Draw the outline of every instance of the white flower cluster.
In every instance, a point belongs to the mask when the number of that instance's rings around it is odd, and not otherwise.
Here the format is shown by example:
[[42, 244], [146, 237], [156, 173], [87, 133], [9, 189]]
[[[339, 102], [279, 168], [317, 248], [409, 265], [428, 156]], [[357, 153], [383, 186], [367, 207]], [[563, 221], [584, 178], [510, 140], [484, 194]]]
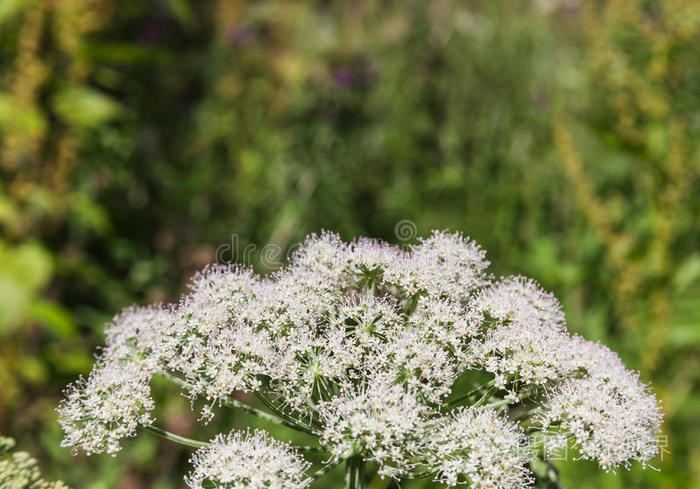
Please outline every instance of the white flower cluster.
[[150, 395], [149, 376], [139, 364], [113, 361], [98, 363], [87, 380], [80, 380], [66, 390], [67, 399], [61, 406], [61, 418], [64, 422], [65, 431], [64, 446], [80, 447], [88, 454], [105, 452], [115, 454], [120, 448], [119, 442], [123, 437], [134, 436], [139, 425], [149, 425], [153, 420], [149, 412], [154, 408], [154, 403]]
[[546, 405], [546, 410], [537, 416], [544, 429], [557, 428], [556, 434], [547, 440], [550, 451], [567, 445], [567, 436], [572, 437], [583, 459], [595, 459], [606, 470], [622, 465], [628, 468], [633, 459], [645, 464], [656, 455], [658, 449], [656, 435], [662, 417], [655, 397], [639, 380], [637, 373], [627, 370], [614, 352], [599, 344], [578, 340], [578, 365], [584, 372], [584, 376], [571, 378], [560, 383]]
[[[449, 485], [464, 483], [492, 489], [529, 487], [527, 440], [518, 421], [497, 413], [489, 404], [506, 410], [542, 407], [541, 414], [528, 421], [530, 430], [539, 429], [559, 445], [572, 440], [583, 457], [595, 459], [606, 469], [652, 458], [658, 449], [655, 439], [661, 418], [657, 400], [611, 351], [567, 333], [563, 312], [556, 298], [522, 276], [496, 280], [486, 274], [485, 252], [461, 234], [437, 232], [406, 250], [365, 238], [346, 244], [332, 232], [310, 237], [294, 254], [290, 264], [271, 277], [260, 277], [245, 268], [213, 266], [195, 276], [189, 293], [176, 305], [128, 310], [117, 317], [107, 330], [107, 344], [90, 376], [69, 388], [58, 415], [66, 435], [63, 444], [90, 452], [116, 453], [121, 437], [134, 436], [137, 426], [152, 424], [149, 379], [157, 372], [178, 378], [189, 396], [222, 403], [235, 391], [258, 392], [274, 412], [300, 423], [319, 436], [321, 444], [336, 458], [359, 456], [378, 463], [381, 474], [402, 477], [427, 472]], [[206, 480], [224, 487], [299, 487], [302, 461], [277, 446], [263, 459], [259, 449], [269, 443], [257, 435], [220, 437], [193, 458], [192, 488]], [[452, 389], [459, 377], [486, 376], [486, 388], [477, 391], [479, 400]], [[287, 456], [293, 474], [273, 469]], [[477, 405], [451, 411], [453, 398]], [[253, 471], [264, 478], [252, 484]]]
[[431, 438], [427, 454], [431, 464], [437, 470], [438, 480], [450, 486], [454, 486], [461, 482], [468, 482], [473, 487], [481, 488], [508, 489], [516, 487], [525, 487], [532, 482], [532, 477], [524, 467], [530, 456], [527, 449], [526, 436], [518, 426], [493, 409], [481, 409], [469, 407], [456, 409], [452, 415], [440, 421], [436, 430]]
[[304, 476], [309, 464], [287, 444], [273, 440], [263, 432], [256, 431], [252, 432], [235, 432], [228, 435], [217, 435], [212, 441], [210, 446], [198, 450], [190, 459], [195, 469], [184, 479], [191, 489], [202, 489], [207, 488], [222, 489], [300, 489], [304, 487]]
[[380, 475], [398, 475], [408, 472], [416, 466], [415, 459], [424, 450], [425, 422], [430, 410], [397, 384], [392, 385], [381, 381], [366, 386], [360, 391], [335, 397], [319, 406], [324, 428], [321, 438], [321, 443], [330, 447], [334, 456], [340, 457], [346, 454], [361, 453], [365, 458], [380, 463]]

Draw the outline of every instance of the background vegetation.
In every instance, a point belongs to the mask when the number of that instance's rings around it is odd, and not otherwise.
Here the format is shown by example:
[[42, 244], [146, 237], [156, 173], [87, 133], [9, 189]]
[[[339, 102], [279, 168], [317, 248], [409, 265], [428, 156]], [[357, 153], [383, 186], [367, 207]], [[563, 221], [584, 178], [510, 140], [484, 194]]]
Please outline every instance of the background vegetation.
[[[434, 228], [464, 231], [487, 248], [496, 273], [524, 273], [537, 279], [563, 301], [571, 330], [607, 343], [654, 385], [666, 412], [664, 452], [655, 470], [602, 475], [591, 462], [562, 462], [563, 481], [569, 488], [700, 487], [700, 204], [700, 2], [696, 0], [301, 1], [81, 0], [2, 0], [0, 8], [0, 433], [16, 438], [18, 448], [35, 454], [44, 474], [79, 488], [180, 488], [189, 451], [146, 434], [130, 442], [118, 456], [74, 457], [62, 447], [54, 410], [64, 385], [89, 369], [104, 323], [124, 306], [176, 299], [190, 273], [210, 261], [247, 261], [262, 271], [281, 258], [268, 243], [284, 250], [310, 232], [331, 228], [347, 238], [363, 234], [407, 244], [396, 223], [410, 219], [422, 235]], [[158, 384], [164, 427], [189, 436], [197, 426], [186, 401]], [[243, 415], [223, 412], [205, 435], [251, 422]], [[339, 473], [316, 486], [338, 487]], [[389, 481], [375, 480], [371, 489], [390, 487]], [[408, 488], [430, 487], [422, 482], [402, 485]]]

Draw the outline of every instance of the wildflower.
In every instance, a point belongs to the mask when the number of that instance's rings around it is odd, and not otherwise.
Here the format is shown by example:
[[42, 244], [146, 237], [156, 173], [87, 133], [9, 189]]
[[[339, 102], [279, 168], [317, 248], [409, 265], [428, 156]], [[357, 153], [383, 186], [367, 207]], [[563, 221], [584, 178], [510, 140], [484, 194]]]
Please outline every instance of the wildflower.
[[570, 373], [574, 368], [572, 360], [572, 342], [569, 334], [531, 320], [515, 324], [507, 324], [488, 331], [483, 340], [474, 341], [471, 346], [471, 353], [466, 357], [473, 368], [481, 368], [494, 374], [499, 388], [506, 389], [506, 383], [515, 384], [544, 386]]
[[384, 276], [387, 281], [401, 288], [410, 296], [421, 293], [436, 297], [448, 298], [458, 302], [466, 302], [472, 291], [486, 283], [484, 271], [489, 263], [485, 257], [485, 252], [474, 242], [458, 233], [451, 234], [435, 231], [430, 237], [421, 240], [420, 244], [412, 247], [405, 260], [396, 261], [385, 271]]
[[[308, 237], [285, 268], [265, 278], [241, 267], [210, 266], [195, 276], [186, 295], [174, 305], [127, 309], [107, 327], [107, 340], [90, 375], [70, 386], [58, 410], [65, 437], [62, 444], [91, 453], [117, 453], [122, 438], [134, 436], [140, 426], [155, 431], [149, 381], [158, 373], [176, 381], [188, 397], [207, 400], [199, 420], [210, 421], [216, 404], [237, 407], [268, 420], [315, 436], [332, 457], [324, 469], [350, 456], [352, 471], [364, 465], [357, 460], [375, 462], [379, 475], [410, 478], [426, 471], [448, 485], [465, 484], [492, 489], [528, 487], [533, 480], [526, 468], [529, 454], [523, 448], [529, 437], [545, 433], [550, 447], [572, 442], [584, 458], [596, 459], [604, 469], [627, 466], [636, 459], [645, 465], [657, 452], [655, 436], [662, 418], [655, 397], [611, 350], [568, 333], [560, 303], [533, 281], [519, 276], [496, 280], [486, 274], [487, 260], [481, 247], [461, 234], [436, 233], [405, 250], [368, 238], [345, 243], [334, 233]], [[308, 464], [286, 445], [251, 432], [220, 435], [193, 456], [194, 468], [186, 480], [191, 487], [249, 488], [304, 487], [317, 476], [303, 477]], [[537, 413], [526, 437], [518, 421], [495, 409]], [[268, 410], [263, 412], [229, 397], [238, 392], [255, 392]], [[454, 391], [459, 378], [487, 377], [485, 384], [467, 392]]]
[[410, 315], [409, 320], [414, 327], [420, 330], [425, 337], [447, 348], [462, 361], [465, 352], [469, 349], [469, 345], [472, 340], [481, 336], [480, 326], [469, 320], [467, 310], [458, 303], [450, 300], [424, 296], [417, 300], [414, 312]]
[[437, 480], [451, 486], [462, 484], [485, 489], [516, 489], [529, 487], [532, 482], [531, 473], [524, 467], [530, 456], [527, 449], [527, 438], [522, 430], [504, 416], [493, 409], [483, 409], [470, 407], [457, 409], [447, 417], [438, 421], [436, 429], [430, 439], [427, 451], [427, 459], [430, 466], [438, 475]]
[[439, 404], [442, 398], [451, 393], [451, 386], [459, 375], [458, 362], [450, 350], [426, 337], [423, 330], [416, 328], [410, 328], [391, 335], [384, 347], [381, 361], [392, 374], [394, 381], [404, 383], [407, 389], [427, 402]]
[[543, 326], [558, 330], [565, 331], [565, 318], [560, 304], [554, 295], [543, 290], [534, 280], [518, 276], [510, 276], [484, 289], [474, 301], [471, 307], [474, 321], [482, 322], [488, 318], [500, 324], [526, 325], [533, 322]]
[[137, 363], [115, 362], [99, 362], [87, 379], [80, 379], [66, 389], [66, 398], [59, 407], [59, 420], [65, 435], [62, 446], [81, 448], [88, 454], [105, 452], [113, 455], [119, 451], [121, 438], [135, 436], [138, 425], [150, 425], [153, 419], [150, 413], [154, 408], [154, 402], [150, 395], [149, 372], [145, 370]]
[[554, 435], [548, 439], [549, 449], [556, 449], [566, 444], [568, 439], [572, 439], [582, 458], [597, 460], [603, 470], [614, 469], [619, 466], [629, 467], [631, 461], [637, 460], [644, 465], [658, 453], [657, 437], [661, 420], [661, 414], [658, 402], [647, 386], [640, 382], [638, 374], [625, 368], [618, 356], [605, 347], [596, 343], [579, 340], [579, 365], [584, 372], [583, 378], [570, 378], [562, 383], [546, 404], [546, 409], [537, 417], [544, 430], [551, 430]]
[[20, 452], [8, 453], [15, 447], [15, 441], [11, 438], [0, 436], [0, 487], [6, 489], [70, 489], [60, 481], [47, 481], [42, 478], [36, 460], [28, 452]]
[[213, 488], [218, 489], [301, 489], [305, 487], [304, 475], [309, 464], [287, 444], [274, 440], [261, 431], [235, 432], [226, 435], [219, 434], [211, 442], [210, 446], [199, 449], [191, 458], [193, 469], [184, 479], [191, 489]]
[[339, 457], [351, 454], [362, 454], [366, 459], [380, 463], [380, 475], [397, 475], [408, 473], [415, 465], [412, 459], [421, 451], [425, 437], [425, 420], [429, 413], [429, 408], [421, 403], [400, 386], [381, 379], [373, 379], [363, 386], [341, 394], [320, 405], [320, 414], [324, 427], [320, 442], [329, 448], [334, 456]]

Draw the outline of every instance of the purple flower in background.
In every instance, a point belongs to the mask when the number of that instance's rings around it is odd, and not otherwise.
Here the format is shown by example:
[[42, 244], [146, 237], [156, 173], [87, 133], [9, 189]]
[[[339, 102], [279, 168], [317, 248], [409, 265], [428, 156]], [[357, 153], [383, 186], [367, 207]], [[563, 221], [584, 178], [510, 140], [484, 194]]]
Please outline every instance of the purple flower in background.
[[338, 85], [348, 88], [352, 87], [356, 83], [357, 79], [357, 75], [351, 68], [347, 67], [340, 67], [332, 70], [331, 75], [334, 82]]
[[350, 63], [336, 66], [331, 69], [330, 76], [333, 82], [338, 86], [349, 89], [358, 88], [366, 85], [372, 81], [375, 77], [375, 70], [371, 63], [366, 60], [362, 60], [355, 63]]
[[230, 29], [229, 36], [230, 42], [237, 47], [246, 47], [256, 42], [258, 37], [257, 33], [255, 28], [249, 25], [240, 24], [235, 26]]
[[138, 39], [141, 44], [148, 45], [155, 45], [163, 43], [166, 39], [168, 35], [168, 28], [167, 21], [162, 18], [153, 18], [148, 20], [148, 21], [139, 34]]

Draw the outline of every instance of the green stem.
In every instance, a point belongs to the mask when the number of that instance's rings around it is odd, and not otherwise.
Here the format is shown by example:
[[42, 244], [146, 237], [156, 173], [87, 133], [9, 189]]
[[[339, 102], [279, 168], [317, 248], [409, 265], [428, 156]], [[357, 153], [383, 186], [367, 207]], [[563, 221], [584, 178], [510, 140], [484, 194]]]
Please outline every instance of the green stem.
[[363, 489], [364, 485], [363, 477], [364, 475], [364, 461], [360, 455], [353, 455], [346, 460], [345, 485], [345, 489]]
[[309, 428], [301, 425], [295, 422], [261, 410], [252, 407], [231, 398], [222, 398], [221, 400], [222, 404], [226, 406], [240, 409], [250, 414], [275, 424], [281, 425], [312, 435], [316, 434]]
[[208, 442], [204, 442], [184, 437], [167, 431], [152, 425], [143, 426], [144, 429], [159, 436], [174, 442], [187, 446], [198, 448], [206, 447], [210, 445]]
[[305, 452], [310, 453], [324, 453], [329, 451], [325, 448], [320, 446], [293, 446], [294, 449]]
[[499, 407], [510, 404], [509, 400], [502, 399], [485, 405], [484, 407], [487, 408], [494, 408]]
[[328, 463], [323, 466], [316, 472], [310, 476], [304, 481], [303, 480], [302, 486], [305, 487], [309, 485], [316, 480], [334, 468], [341, 464], [345, 460], [341, 457], [340, 457]]
[[407, 477], [407, 478], [412, 479], [416, 479], [429, 477], [434, 475], [437, 473], [433, 470], [427, 470], [422, 472], [414, 473]]
[[[297, 420], [291, 419], [282, 412], [269, 400], [260, 392], [255, 392], [256, 397], [269, 409], [276, 414], [270, 414], [262, 411], [256, 410], [266, 415], [277, 419], [276, 423], [281, 424], [314, 436], [318, 436], [318, 434], [313, 431], [312, 427], [301, 424], [301, 422]], [[248, 409], [254, 409], [253, 407]]]
[[[308, 434], [315, 435], [315, 433], [309, 428], [301, 425], [292, 421], [264, 411], [254, 408], [232, 398], [226, 397], [222, 397], [218, 399], [222, 405], [242, 410], [252, 415], [260, 418], [272, 423], [288, 427]], [[168, 379], [177, 384], [185, 388], [191, 389], [192, 387], [185, 381], [175, 376], [166, 373], [162, 374]]]
[[489, 389], [473, 406], [476, 407], [480, 407], [485, 404], [486, 404], [491, 397], [498, 389], [494, 386]]
[[485, 383], [458, 397], [446, 403], [445, 406], [447, 409], [453, 407], [462, 401], [467, 399], [480, 390], [486, 387], [490, 387], [495, 384], [495, 380], [492, 380], [486, 383]]

